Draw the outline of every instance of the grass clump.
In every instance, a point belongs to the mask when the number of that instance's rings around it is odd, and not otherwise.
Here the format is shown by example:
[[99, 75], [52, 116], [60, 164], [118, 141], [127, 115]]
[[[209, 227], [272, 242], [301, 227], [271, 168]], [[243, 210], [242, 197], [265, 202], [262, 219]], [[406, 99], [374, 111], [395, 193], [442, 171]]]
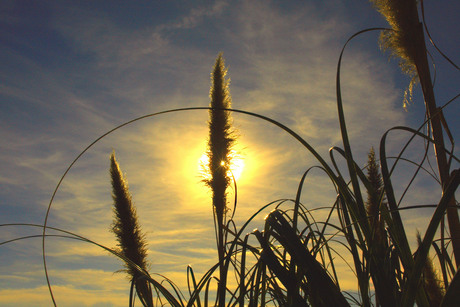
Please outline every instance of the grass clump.
[[[445, 147], [444, 134], [448, 135], [453, 146], [454, 142], [447, 124], [444, 118], [442, 109], [437, 107], [434, 92], [428, 60], [428, 52], [426, 47], [423, 26], [419, 19], [417, 1], [413, 0], [371, 0], [375, 5], [377, 9], [385, 18], [392, 29], [381, 33], [381, 40], [383, 47], [390, 50], [394, 56], [400, 59], [400, 65], [403, 71], [409, 74], [412, 78], [409, 87], [411, 93], [416, 77], [420, 82], [425, 102], [426, 115], [428, 119], [427, 131], [431, 130], [439, 175], [443, 192], [451, 178], [450, 162]], [[453, 252], [456, 266], [460, 268], [460, 219], [456, 205], [455, 197], [453, 196], [449, 201], [449, 205], [446, 213], [448, 222], [448, 226], [452, 239]], [[441, 232], [445, 232], [444, 227], [441, 227]]]

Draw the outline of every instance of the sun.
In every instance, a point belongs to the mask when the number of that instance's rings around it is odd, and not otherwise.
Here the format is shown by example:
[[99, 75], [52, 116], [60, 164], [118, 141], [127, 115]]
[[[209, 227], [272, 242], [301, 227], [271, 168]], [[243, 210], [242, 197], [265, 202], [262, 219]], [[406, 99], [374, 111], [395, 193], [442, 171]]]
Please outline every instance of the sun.
[[[244, 161], [241, 156], [234, 151], [232, 151], [230, 161], [231, 159], [230, 169], [228, 175], [230, 178], [234, 177], [237, 182], [239, 180], [243, 172], [245, 166]], [[201, 157], [199, 158], [198, 163], [198, 168], [200, 173], [202, 177], [206, 180], [211, 178], [208, 165], [209, 165], [209, 158], [207, 154], [203, 153]], [[224, 161], [220, 162], [223, 166]]]
[[240, 178], [243, 172], [245, 164], [244, 165], [244, 161], [241, 156], [240, 156], [234, 152], [232, 152], [231, 155], [231, 159], [230, 170], [232, 174], [236, 181], [238, 181]]

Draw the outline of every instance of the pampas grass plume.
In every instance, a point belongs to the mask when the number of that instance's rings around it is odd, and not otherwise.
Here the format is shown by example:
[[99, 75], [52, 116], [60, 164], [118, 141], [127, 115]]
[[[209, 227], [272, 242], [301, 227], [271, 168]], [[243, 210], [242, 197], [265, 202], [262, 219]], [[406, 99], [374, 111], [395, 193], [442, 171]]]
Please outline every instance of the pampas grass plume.
[[[118, 243], [119, 252], [125, 257], [129, 259], [136, 264], [147, 273], [147, 246], [145, 236], [141, 231], [138, 221], [137, 214], [129, 190], [128, 184], [122, 173], [118, 163], [115, 158], [115, 154], [113, 152], [109, 160], [111, 161], [110, 172], [112, 183], [112, 191], [114, 219], [111, 231], [116, 235]], [[126, 270], [131, 279], [136, 285], [136, 290], [144, 305], [148, 306], [152, 306], [152, 296], [149, 283], [144, 279], [139, 279], [143, 275], [137, 270], [126, 262]]]

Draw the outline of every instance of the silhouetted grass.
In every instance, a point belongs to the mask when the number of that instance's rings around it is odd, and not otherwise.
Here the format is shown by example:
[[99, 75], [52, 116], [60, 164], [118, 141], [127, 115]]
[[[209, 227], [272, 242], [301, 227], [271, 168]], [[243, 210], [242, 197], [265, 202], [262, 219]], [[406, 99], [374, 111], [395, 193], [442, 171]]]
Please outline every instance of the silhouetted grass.
[[[390, 50], [395, 57], [400, 59], [400, 65], [405, 72], [412, 76], [409, 88], [411, 93], [416, 77], [420, 82], [425, 103], [426, 114], [429, 120], [428, 130], [431, 130], [440, 180], [442, 188], [445, 188], [450, 178], [450, 165], [447, 152], [445, 148], [444, 131], [448, 135], [452, 144], [454, 143], [447, 124], [444, 119], [442, 109], [437, 107], [434, 92], [429, 66], [427, 50], [425, 44], [425, 39], [423, 30], [423, 26], [419, 19], [417, 4], [417, 0], [371, 0], [379, 11], [385, 17], [392, 29], [382, 33], [381, 40], [384, 48]], [[447, 217], [449, 229], [451, 234], [454, 257], [458, 266], [460, 266], [460, 219], [458, 211], [455, 207], [456, 202], [454, 196], [450, 201], [449, 207], [447, 210]], [[440, 231], [444, 232], [444, 226]], [[457, 69], [457, 65], [453, 64]]]
[[230, 170], [231, 158], [231, 151], [235, 138], [233, 135], [230, 111], [226, 110], [231, 108], [231, 98], [228, 87], [230, 82], [226, 79], [227, 71], [222, 54], [218, 54], [211, 76], [212, 83], [210, 93], [211, 100], [209, 114], [209, 136], [207, 153], [209, 160], [209, 171], [210, 179], [205, 181], [212, 191], [212, 202], [215, 222], [218, 257], [220, 263], [219, 270], [218, 297], [219, 306], [225, 303], [226, 289], [226, 283], [228, 267], [224, 266], [223, 260], [226, 256], [225, 241], [227, 237], [225, 231], [225, 227], [231, 222], [226, 220], [227, 210], [227, 189], [230, 183], [230, 178], [228, 174]]
[[[127, 182], [122, 173], [118, 163], [115, 158], [115, 154], [113, 152], [110, 158], [110, 172], [112, 184], [112, 195], [114, 203], [113, 211], [115, 218], [111, 229], [115, 235], [118, 241], [119, 253], [133, 262], [147, 274], [148, 269], [147, 260], [147, 246], [145, 236], [141, 231], [135, 207], [132, 201]], [[147, 306], [153, 306], [152, 293], [148, 282], [140, 272], [128, 263], [126, 263], [126, 268], [132, 282], [142, 303]]]

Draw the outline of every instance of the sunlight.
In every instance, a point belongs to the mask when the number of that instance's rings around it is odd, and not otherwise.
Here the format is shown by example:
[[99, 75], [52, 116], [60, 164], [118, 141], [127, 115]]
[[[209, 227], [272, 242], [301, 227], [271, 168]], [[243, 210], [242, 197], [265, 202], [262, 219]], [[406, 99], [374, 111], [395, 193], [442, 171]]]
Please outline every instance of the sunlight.
[[[242, 174], [244, 169], [245, 164], [244, 161], [239, 154], [238, 155], [234, 149], [231, 153], [231, 160], [230, 171], [228, 175], [230, 177], [234, 176], [235, 180], [238, 181]], [[211, 179], [208, 165], [209, 163], [209, 158], [207, 154], [203, 153], [201, 157], [199, 158], [198, 163], [198, 167], [200, 175], [206, 180]], [[221, 165], [224, 165], [225, 161], [221, 161]]]

